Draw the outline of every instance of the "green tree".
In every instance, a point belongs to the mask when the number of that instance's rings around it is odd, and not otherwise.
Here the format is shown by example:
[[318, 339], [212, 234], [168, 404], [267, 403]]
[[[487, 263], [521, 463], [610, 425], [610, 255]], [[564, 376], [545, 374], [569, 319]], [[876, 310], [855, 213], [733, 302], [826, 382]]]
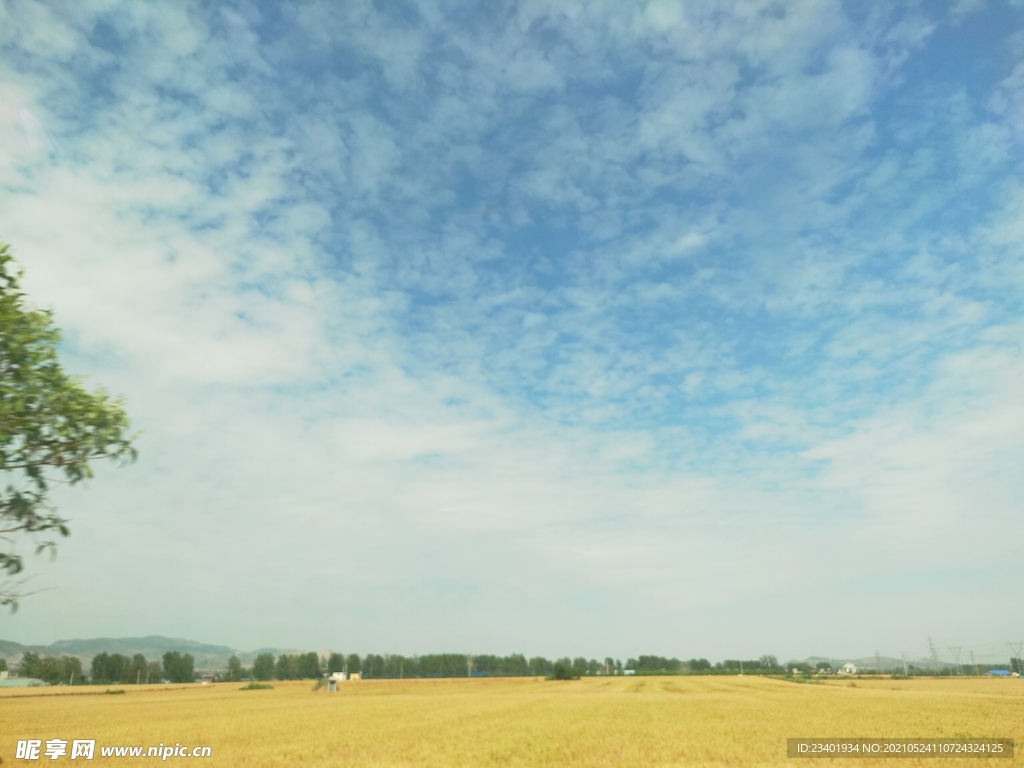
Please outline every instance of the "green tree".
[[173, 682], [193, 682], [196, 676], [194, 669], [194, 659], [192, 655], [187, 653], [182, 656], [181, 664], [179, 667], [179, 679]]
[[268, 680], [272, 678], [274, 674], [274, 656], [268, 652], [257, 656], [253, 665], [253, 677], [259, 680]]
[[236, 655], [232, 655], [228, 662], [228, 666], [227, 681], [232, 682], [240, 681], [242, 677], [242, 669], [240, 661]]
[[22, 676], [40, 679], [53, 685], [68, 684], [75, 682], [81, 682], [82, 674], [81, 660], [76, 657], [68, 656], [41, 658], [33, 652], [27, 652], [22, 659], [19, 672]]
[[0, 671], [5, 671], [9, 668], [7, 666], [7, 662], [5, 658], [0, 658]]
[[327, 670], [328, 674], [344, 672], [345, 659], [341, 654], [336, 652], [331, 654], [328, 661]]
[[528, 663], [524, 655], [520, 654], [513, 654], [501, 660], [500, 670], [500, 674], [507, 676], [515, 676], [528, 675], [530, 672]]
[[91, 662], [91, 672], [90, 677], [93, 682], [109, 681], [107, 674], [107, 661], [110, 655], [104, 652], [94, 656]]
[[40, 659], [40, 657], [35, 652], [29, 651], [24, 653], [20, 662], [18, 670], [18, 674], [22, 677], [33, 677]]
[[148, 664], [143, 654], [138, 653], [133, 656], [129, 666], [126, 683], [142, 683], [146, 681], [148, 668]]
[[406, 659], [403, 655], [393, 654], [395, 655], [385, 655], [385, 666], [382, 676], [388, 678], [402, 678], [414, 675], [414, 665], [410, 659]]
[[194, 658], [189, 654], [183, 655], [176, 651], [170, 651], [164, 654], [163, 661], [163, 666], [165, 674], [169, 681], [175, 683], [184, 683], [193, 682], [195, 678], [194, 665]]
[[[56, 355], [60, 333], [53, 323], [52, 312], [28, 309], [8, 247], [0, 242], [0, 469], [7, 484], [0, 494], [0, 570], [10, 577], [22, 571], [25, 563], [16, 550], [16, 538], [27, 536], [34, 540], [37, 552], [56, 550], [56, 541], [40, 537], [54, 531], [62, 536], [70, 535], [66, 522], [47, 501], [50, 483], [56, 480], [72, 485], [92, 476], [90, 462], [96, 459], [111, 459], [123, 462], [135, 460], [136, 454], [128, 434], [129, 422], [120, 400], [111, 400], [103, 390], [90, 392], [62, 370]], [[16, 611], [20, 584], [8, 580], [0, 584], [0, 603]]]
[[321, 672], [318, 654], [315, 652], [309, 652], [295, 657], [294, 662], [294, 667], [295, 677], [301, 679], [316, 679], [320, 677]]
[[289, 654], [282, 654], [278, 656], [275, 667], [275, 675], [278, 680], [285, 680], [296, 679], [297, 675], [296, 662], [296, 657]]
[[62, 663], [61, 672], [61, 681], [71, 685], [83, 683], [83, 671], [81, 661], [78, 657], [70, 656], [64, 656], [60, 658]]
[[59, 659], [54, 657], [46, 657], [38, 660], [30, 676], [46, 681], [52, 685], [61, 682], [61, 663]]
[[637, 661], [634, 668], [638, 672], [678, 672], [683, 664], [679, 659], [673, 658], [667, 658], [654, 655], [641, 655]]
[[126, 656], [117, 653], [111, 654], [104, 652], [93, 657], [91, 667], [91, 677], [94, 682], [103, 682], [107, 683], [120, 682], [134, 682], [134, 676], [131, 672], [131, 662]]
[[552, 674], [553, 665], [551, 661], [543, 657], [534, 657], [529, 660], [529, 671], [531, 675], [544, 676]]
[[[362, 675], [366, 678], [379, 678], [383, 676], [385, 669], [385, 661], [383, 656], [375, 654], [367, 654], [362, 661]], [[466, 670], [465, 657], [461, 655], [461, 669]], [[464, 671], [461, 676], [466, 676]]]
[[558, 660], [553, 664], [550, 679], [557, 680], [571, 680], [576, 677], [573, 673], [572, 661], [568, 657]]

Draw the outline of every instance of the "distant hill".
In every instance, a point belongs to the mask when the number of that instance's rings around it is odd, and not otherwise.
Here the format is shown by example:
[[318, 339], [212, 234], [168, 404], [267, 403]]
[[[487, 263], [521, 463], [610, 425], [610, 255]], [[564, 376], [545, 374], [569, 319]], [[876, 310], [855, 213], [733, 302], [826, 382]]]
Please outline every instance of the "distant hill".
[[208, 655], [230, 655], [238, 651], [227, 646], [206, 644], [182, 638], [169, 638], [157, 635], [138, 638], [111, 638], [77, 639], [57, 641], [49, 646], [54, 652], [76, 655], [93, 655], [104, 652], [111, 653], [115, 652], [130, 656], [136, 653], [142, 653], [147, 656], [154, 655], [162, 655], [168, 651], [176, 651]]
[[89, 666], [93, 657], [101, 653], [118, 653], [130, 657], [140, 652], [149, 660], [160, 660], [166, 652], [173, 651], [191, 654], [195, 660], [195, 668], [202, 671], [225, 670], [231, 655], [237, 655], [243, 664], [250, 665], [259, 653], [263, 653], [300, 652], [292, 649], [263, 648], [253, 651], [243, 651], [222, 645], [208, 644], [182, 638], [172, 638], [156, 635], [136, 638], [100, 638], [59, 640], [47, 646], [25, 645], [10, 641], [0, 640], [0, 656], [10, 663], [18, 663], [24, 654], [30, 651], [43, 656], [71, 655], [79, 657], [85, 667]]
[[0, 656], [9, 660], [14, 656], [19, 657], [29, 650], [40, 654], [49, 653], [49, 646], [25, 646], [14, 642], [8, 641], [0, 640]]

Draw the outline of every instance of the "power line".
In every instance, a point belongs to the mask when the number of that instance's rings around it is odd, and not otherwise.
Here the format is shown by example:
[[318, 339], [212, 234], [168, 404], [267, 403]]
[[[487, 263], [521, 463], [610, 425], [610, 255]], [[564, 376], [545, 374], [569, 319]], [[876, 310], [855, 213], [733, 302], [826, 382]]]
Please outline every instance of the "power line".
[[1010, 663], [1011, 671], [1013, 671], [1014, 663], [1014, 659], [1017, 659], [1016, 665], [1018, 674], [1024, 671], [1020, 668], [1021, 662], [1022, 649], [1024, 649], [1024, 642], [1019, 642], [1015, 644], [1011, 642], [1007, 644], [1010, 648], [1012, 654]]
[[938, 660], [936, 650], [931, 637], [928, 638], [928, 643], [930, 651], [931, 661], [931, 667], [932, 675], [934, 678], [937, 664]]
[[954, 658], [955, 663], [958, 676], [962, 674], [961, 670], [960, 661], [960, 657], [963, 650], [963, 646], [948, 646], [949, 649]]

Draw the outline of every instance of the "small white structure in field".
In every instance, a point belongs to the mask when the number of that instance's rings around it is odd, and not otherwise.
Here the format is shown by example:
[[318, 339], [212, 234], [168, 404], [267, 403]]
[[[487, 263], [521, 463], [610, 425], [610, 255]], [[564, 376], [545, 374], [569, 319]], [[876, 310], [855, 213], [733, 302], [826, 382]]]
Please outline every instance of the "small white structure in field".
[[328, 684], [328, 692], [335, 692], [337, 689], [337, 682], [346, 680], [346, 676], [344, 672], [335, 672], [330, 675], [327, 680]]

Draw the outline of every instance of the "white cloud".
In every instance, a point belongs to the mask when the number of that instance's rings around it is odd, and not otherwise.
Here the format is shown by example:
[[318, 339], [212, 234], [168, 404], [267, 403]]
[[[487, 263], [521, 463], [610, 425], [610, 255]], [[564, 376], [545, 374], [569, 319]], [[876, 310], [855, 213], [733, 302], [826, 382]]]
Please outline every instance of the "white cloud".
[[[1012, 478], [1020, 459], [1019, 344], [1019, 195], [1005, 163], [1015, 154], [1013, 74], [985, 96], [951, 98], [941, 112], [892, 105], [905, 61], [927, 44], [932, 25], [916, 15], [849, 19], [837, 2], [799, 4], [572, 6], [522, 3], [509, 18], [453, 15], [425, 6], [398, 18], [364, 5], [286, 9], [282, 19], [151, 3], [82, 11], [37, 40], [23, 4], [7, 7], [0, 127], [0, 237], [13, 243], [33, 300], [56, 309], [69, 365], [124, 395], [142, 434], [138, 466], [101, 474], [86, 493], [61, 494], [75, 533], [45, 577], [63, 585], [17, 615], [26, 636], [162, 632], [245, 645], [336, 644], [413, 653], [475, 643], [501, 652], [513, 640], [539, 653], [608, 638], [585, 653], [636, 653], [635, 643], [676, 654], [762, 653], [731, 640], [733, 619], [751, 600], [781, 611], [847, 588], [873, 594], [909, 573], [981, 573], [986, 555], [954, 546], [964, 527], [1015, 531]], [[776, 626], [761, 607], [766, 635], [745, 642], [799, 645], [793, 627]], [[835, 611], [833, 644], [869, 638]], [[87, 41], [101, 18], [118, 42], [103, 50]], [[142, 607], [119, 620], [103, 609], [128, 602]], [[346, 624], [321, 621], [325, 607], [358, 619]], [[917, 614], [891, 633], [925, 632]], [[903, 537], [929, 543], [900, 559]], [[623, 618], [621, 630], [604, 627], [609, 611]], [[96, 563], [106, 545], [119, 557]]]

